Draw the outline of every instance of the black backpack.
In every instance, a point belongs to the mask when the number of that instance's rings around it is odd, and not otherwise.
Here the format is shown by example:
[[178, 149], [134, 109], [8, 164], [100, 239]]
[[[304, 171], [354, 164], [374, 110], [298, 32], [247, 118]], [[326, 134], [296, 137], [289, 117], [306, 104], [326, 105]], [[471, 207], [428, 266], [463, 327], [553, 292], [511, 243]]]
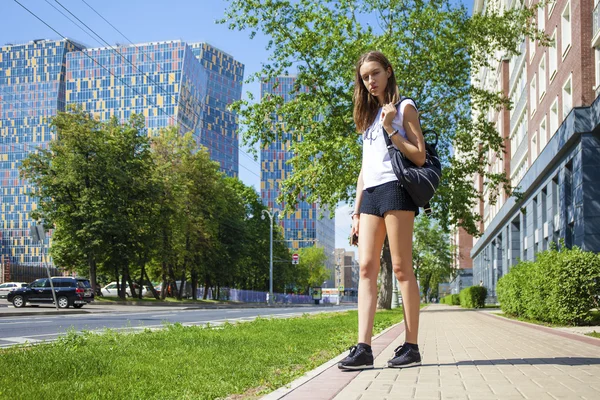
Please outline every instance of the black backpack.
[[[422, 167], [418, 167], [404, 155], [401, 151], [394, 147], [387, 133], [383, 130], [383, 135], [386, 141], [388, 151], [392, 164], [393, 170], [399, 181], [407, 191], [416, 205], [424, 208], [427, 215], [431, 214], [431, 209], [429, 203], [433, 197], [441, 179], [442, 173], [440, 160], [436, 148], [439, 140], [439, 136], [435, 131], [431, 130], [423, 131], [423, 135], [432, 134], [436, 137], [435, 144], [425, 142], [426, 152], [426, 159], [425, 163]], [[407, 98], [402, 98], [398, 105]]]

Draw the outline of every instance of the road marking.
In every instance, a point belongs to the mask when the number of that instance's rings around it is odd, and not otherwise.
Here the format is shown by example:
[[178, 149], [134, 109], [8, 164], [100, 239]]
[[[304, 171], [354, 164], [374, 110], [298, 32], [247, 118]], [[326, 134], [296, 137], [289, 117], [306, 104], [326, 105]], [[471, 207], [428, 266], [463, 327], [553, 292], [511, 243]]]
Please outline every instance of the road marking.
[[[0, 322], [0, 325], [4, 325], [19, 324], [31, 324], [32, 321], [16, 321], [14, 322]], [[36, 323], [45, 323], [52, 322], [54, 321], [48, 320], [35, 320]]]

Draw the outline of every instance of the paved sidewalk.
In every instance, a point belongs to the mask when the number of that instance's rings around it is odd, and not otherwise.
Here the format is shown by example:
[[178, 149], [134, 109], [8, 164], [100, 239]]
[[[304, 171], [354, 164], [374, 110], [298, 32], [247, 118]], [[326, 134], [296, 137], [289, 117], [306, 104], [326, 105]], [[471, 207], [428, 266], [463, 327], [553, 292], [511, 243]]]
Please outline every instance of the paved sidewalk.
[[[382, 350], [375, 360], [375, 369], [361, 372], [340, 372], [332, 359], [327, 367], [290, 386], [294, 390], [270, 394], [267, 398], [288, 400], [297, 398], [359, 400], [426, 399], [462, 399], [477, 400], [500, 399], [600, 399], [600, 339], [505, 319], [484, 310], [477, 311], [436, 304], [422, 310], [419, 340], [423, 366], [401, 370], [384, 368], [394, 348], [403, 342], [404, 334], [392, 338], [382, 335], [373, 342], [374, 350]], [[404, 327], [400, 324], [394, 328], [401, 333]]]

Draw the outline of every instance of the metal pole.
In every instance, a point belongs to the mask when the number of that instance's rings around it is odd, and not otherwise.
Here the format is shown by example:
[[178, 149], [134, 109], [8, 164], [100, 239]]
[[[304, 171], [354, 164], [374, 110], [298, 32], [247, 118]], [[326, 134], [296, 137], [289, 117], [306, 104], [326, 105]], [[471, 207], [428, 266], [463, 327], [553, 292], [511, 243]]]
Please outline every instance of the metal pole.
[[269, 299], [269, 305], [273, 305], [273, 215], [269, 213], [270, 219], [270, 271], [269, 273], [270, 279], [269, 294], [270, 292]]
[[[56, 300], [56, 295], [52, 281], [51, 275], [49, 269], [48, 264], [46, 261], [45, 266], [49, 279], [53, 297], [55, 306], [57, 311], [59, 310], [58, 307], [57, 298]], [[44, 243], [42, 240], [41, 245], [41, 250], [42, 264], [44, 264], [44, 258], [43, 251], [44, 247]]]

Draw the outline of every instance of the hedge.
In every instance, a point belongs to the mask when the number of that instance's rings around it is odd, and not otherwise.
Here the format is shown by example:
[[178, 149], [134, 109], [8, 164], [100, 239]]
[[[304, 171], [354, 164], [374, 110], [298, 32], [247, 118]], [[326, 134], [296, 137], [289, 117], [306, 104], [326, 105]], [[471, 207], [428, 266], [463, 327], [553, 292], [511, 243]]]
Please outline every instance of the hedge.
[[499, 280], [497, 288], [498, 298], [502, 311], [507, 314], [546, 322], [571, 325], [588, 323], [592, 318], [591, 309], [599, 306], [600, 292], [600, 255], [575, 247], [571, 249], [552, 249], [538, 253], [536, 261], [521, 262], [511, 269], [509, 273]]
[[460, 305], [459, 295], [457, 294], [451, 294], [444, 297], [440, 300], [441, 303], [449, 305]]
[[460, 305], [465, 308], [485, 308], [485, 301], [487, 294], [487, 289], [482, 286], [472, 286], [461, 290], [460, 295]]

